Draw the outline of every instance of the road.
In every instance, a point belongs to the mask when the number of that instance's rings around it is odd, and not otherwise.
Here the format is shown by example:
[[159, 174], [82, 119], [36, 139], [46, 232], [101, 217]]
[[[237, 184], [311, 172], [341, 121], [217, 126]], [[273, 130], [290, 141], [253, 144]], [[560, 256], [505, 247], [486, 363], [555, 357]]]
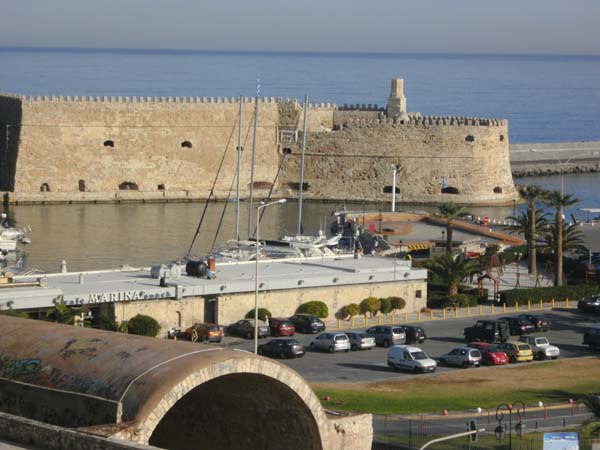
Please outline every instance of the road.
[[[436, 373], [415, 375], [390, 369], [387, 365], [387, 349], [377, 347], [371, 350], [331, 354], [323, 352], [311, 351], [308, 347], [315, 335], [296, 334], [295, 336], [305, 347], [307, 351], [303, 358], [281, 361], [299, 373], [309, 382], [363, 382], [399, 379], [408, 379], [414, 377], [434, 377], [438, 374], [460, 369], [439, 367]], [[554, 310], [544, 312], [551, 321], [551, 329], [547, 332], [535, 334], [547, 336], [550, 343], [559, 347], [561, 351], [561, 358], [568, 358], [599, 355], [582, 345], [582, 336], [587, 327], [600, 320], [600, 316], [581, 313], [574, 309]], [[438, 320], [417, 323], [426, 329], [428, 337], [425, 343], [418, 346], [434, 358], [456, 347], [465, 344], [463, 337], [463, 329], [473, 324], [478, 317]], [[232, 337], [225, 337], [222, 345], [249, 351], [253, 349], [253, 341]], [[481, 316], [481, 318], [496, 318], [499, 316]], [[495, 368], [500, 371], [506, 366]], [[260, 341], [266, 342], [268, 338]]]

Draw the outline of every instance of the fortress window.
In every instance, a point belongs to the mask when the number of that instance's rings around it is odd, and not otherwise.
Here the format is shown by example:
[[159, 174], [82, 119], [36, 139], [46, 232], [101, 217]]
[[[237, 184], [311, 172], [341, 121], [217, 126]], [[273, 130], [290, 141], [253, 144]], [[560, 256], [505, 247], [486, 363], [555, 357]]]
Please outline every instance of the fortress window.
[[498, 186], [493, 189], [493, 192], [499, 194], [503, 193], [503, 188]]
[[105, 140], [103, 144], [105, 148], [106, 147], [114, 148], [114, 141], [112, 140]]
[[40, 191], [43, 192], [50, 192], [50, 188], [48, 183], [43, 183], [40, 188]]
[[504, 135], [500, 135], [499, 138], [500, 141], [503, 142], [505, 138], [505, 137]]
[[288, 155], [292, 153], [292, 149], [288, 147], [284, 147], [286, 148], [283, 148], [282, 152], [284, 155]]
[[[300, 189], [300, 183], [296, 182], [289, 182], [287, 184], [289, 188], [297, 191]], [[302, 190], [304, 191], [308, 191], [309, 187], [310, 187], [309, 184], [310, 183], [304, 182], [302, 186]]]
[[159, 184], [157, 188], [158, 190], [163, 191], [165, 190], [165, 184]]
[[78, 182], [78, 188], [80, 192], [85, 192], [86, 188], [84, 179], [83, 181], [81, 178]]
[[118, 186], [119, 190], [138, 190], [139, 188], [137, 184], [133, 182], [132, 182], [127, 181], [123, 182]]
[[422, 290], [416, 290], [415, 293], [415, 297], [418, 298], [422, 298]]
[[459, 190], [458, 189], [454, 187], [449, 186], [441, 190], [441, 193], [448, 194], [458, 195], [459, 194]]
[[[393, 192], [393, 186], [384, 186], [383, 191], [383, 193], [387, 193], [388, 194]], [[400, 189], [397, 187], [395, 187], [395, 192], [396, 194], [400, 193]]]
[[466, 136], [465, 141], [468, 142], [473, 142], [475, 141], [475, 137], [471, 135], [467, 135], [469, 136]]
[[271, 189], [272, 185], [272, 183], [265, 181], [257, 181], [253, 183], [253, 188], [256, 189]]
[[184, 148], [192, 148], [192, 143], [189, 141], [184, 141], [182, 142], [181, 143], [181, 147]]

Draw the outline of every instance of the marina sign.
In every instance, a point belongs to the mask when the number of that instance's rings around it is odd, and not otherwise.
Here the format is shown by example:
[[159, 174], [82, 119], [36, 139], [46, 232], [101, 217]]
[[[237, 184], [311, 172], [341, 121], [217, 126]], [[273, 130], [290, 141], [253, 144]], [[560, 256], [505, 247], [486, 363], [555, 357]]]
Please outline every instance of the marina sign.
[[65, 298], [65, 303], [72, 306], [75, 305], [91, 304], [110, 303], [128, 301], [157, 299], [168, 298], [172, 296], [172, 295], [168, 290], [160, 292], [148, 292], [136, 290], [132, 290], [130, 291], [121, 291], [111, 292], [91, 293], [87, 294], [87, 297]]

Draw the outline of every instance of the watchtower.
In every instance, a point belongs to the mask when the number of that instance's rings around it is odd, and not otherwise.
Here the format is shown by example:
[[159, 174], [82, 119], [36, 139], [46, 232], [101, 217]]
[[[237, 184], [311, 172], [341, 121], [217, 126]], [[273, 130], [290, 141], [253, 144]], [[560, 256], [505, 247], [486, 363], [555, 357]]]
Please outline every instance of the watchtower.
[[388, 118], [403, 118], [406, 114], [407, 111], [406, 106], [406, 98], [403, 92], [403, 79], [396, 78], [391, 80], [391, 90], [390, 95], [388, 99], [387, 106], [387, 114]]

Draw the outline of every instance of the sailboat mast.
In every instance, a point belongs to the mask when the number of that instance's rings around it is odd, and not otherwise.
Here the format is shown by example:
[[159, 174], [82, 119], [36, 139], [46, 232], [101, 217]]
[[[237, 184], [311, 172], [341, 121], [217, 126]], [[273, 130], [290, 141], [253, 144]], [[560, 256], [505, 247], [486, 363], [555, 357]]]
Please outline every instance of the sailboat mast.
[[255, 100], [254, 124], [253, 143], [252, 147], [251, 164], [250, 184], [249, 197], [248, 220], [248, 225], [247, 229], [249, 238], [253, 235], [252, 230], [253, 204], [253, 195], [254, 175], [254, 171], [256, 148], [257, 129], [258, 115], [258, 109], [260, 90], [260, 79], [257, 79], [257, 90]]
[[308, 97], [309, 96], [305, 95], [304, 102], [303, 125], [302, 141], [301, 150], [300, 173], [299, 195], [298, 226], [297, 234], [299, 235], [303, 234], [302, 231], [302, 211], [303, 197], [304, 175], [305, 148], [306, 140], [307, 119], [308, 101]]
[[243, 99], [241, 95], [239, 99], [238, 132], [237, 158], [236, 177], [236, 181], [237, 185], [236, 190], [236, 216], [235, 237], [235, 241], [240, 239], [239, 229], [240, 221], [240, 184], [241, 162], [241, 156], [242, 148], [241, 144], [242, 132], [242, 101]]

